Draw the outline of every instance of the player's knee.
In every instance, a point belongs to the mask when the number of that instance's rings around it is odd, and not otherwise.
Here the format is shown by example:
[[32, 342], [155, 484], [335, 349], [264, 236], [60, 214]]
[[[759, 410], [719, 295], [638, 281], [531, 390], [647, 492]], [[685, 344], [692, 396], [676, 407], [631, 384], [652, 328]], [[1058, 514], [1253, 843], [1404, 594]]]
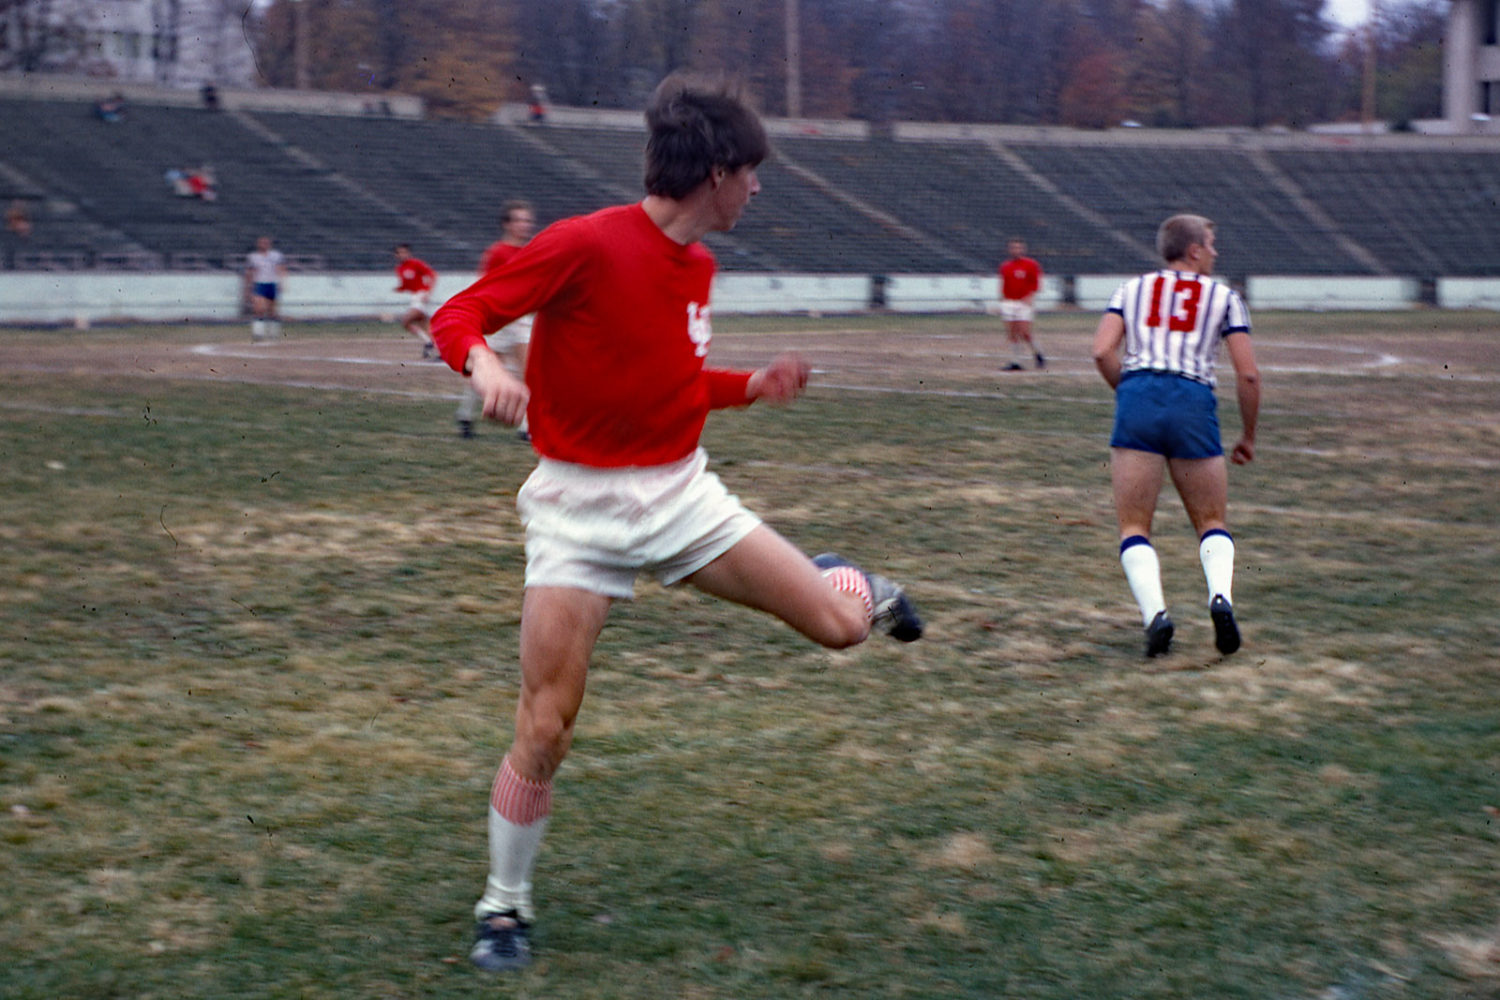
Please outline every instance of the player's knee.
[[[843, 649], [857, 645], [867, 640], [871, 624], [862, 609], [852, 606], [852, 602], [838, 602], [831, 605], [828, 611], [821, 619], [817, 630], [809, 636], [826, 648]], [[851, 607], [845, 607], [844, 603], [849, 603]]]

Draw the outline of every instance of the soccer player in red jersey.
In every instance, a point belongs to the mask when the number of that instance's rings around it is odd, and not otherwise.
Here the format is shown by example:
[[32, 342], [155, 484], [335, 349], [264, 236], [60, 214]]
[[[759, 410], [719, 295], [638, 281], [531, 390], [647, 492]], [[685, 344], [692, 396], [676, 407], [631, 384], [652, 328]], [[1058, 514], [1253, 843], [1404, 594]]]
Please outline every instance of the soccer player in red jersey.
[[[531, 238], [535, 229], [534, 208], [526, 200], [512, 199], [502, 206], [500, 217], [502, 237], [487, 248], [480, 260], [480, 274], [487, 274], [508, 262]], [[512, 373], [524, 378], [526, 359], [533, 319], [529, 314], [486, 337], [490, 349], [506, 360]], [[482, 401], [467, 381], [456, 412], [456, 420], [461, 437], [468, 438], [474, 436], [474, 423], [480, 412]], [[526, 441], [531, 440], [524, 416], [517, 430], [517, 436]]]
[[[492, 787], [489, 814], [491, 872], [476, 911], [476, 940], [470, 959], [486, 970], [516, 969], [530, 962], [531, 874], [550, 812], [553, 776], [568, 751], [593, 648], [615, 600], [630, 599], [640, 571], [769, 613], [819, 644], [836, 649], [863, 642], [874, 625], [907, 642], [920, 637], [922, 624], [901, 588], [832, 554], [810, 559], [738, 502], [707, 467], [699, 436], [710, 409], [793, 401], [805, 388], [810, 366], [796, 354], [782, 354], [757, 371], [738, 371], [706, 366], [711, 334], [710, 289], [716, 263], [700, 240], [707, 232], [731, 230], [759, 187], [756, 168], [770, 149], [756, 113], [730, 88], [673, 76], [658, 86], [647, 111], [646, 198], [551, 225], [506, 263], [448, 301], [434, 317], [433, 332], [446, 362], [470, 376], [487, 416], [515, 426], [527, 411], [539, 464], [518, 493], [517, 504], [526, 533], [527, 564], [520, 636], [521, 686], [513, 741]], [[533, 311], [536, 316], [524, 382], [509, 373], [483, 335]]]
[[424, 262], [413, 255], [409, 243], [400, 243], [395, 248], [397, 285], [395, 290], [410, 295], [409, 306], [401, 321], [404, 328], [423, 343], [423, 359], [437, 358], [437, 350], [429, 330], [432, 308], [432, 293], [437, 281], [437, 273]]
[[1116, 291], [1097, 327], [1092, 355], [1099, 372], [1116, 393], [1115, 420], [1110, 443], [1113, 491], [1120, 532], [1120, 560], [1146, 629], [1146, 657], [1168, 653], [1175, 628], [1166, 610], [1157, 555], [1149, 538], [1164, 475], [1169, 474], [1198, 536], [1200, 560], [1208, 587], [1209, 609], [1217, 649], [1226, 656], [1240, 648], [1241, 638], [1231, 603], [1235, 545], [1226, 525], [1228, 488], [1227, 469], [1216, 411], [1215, 370], [1221, 347], [1226, 349], [1235, 372], [1242, 433], [1229, 455], [1236, 465], [1253, 461], [1262, 387], [1250, 336], [1250, 314], [1238, 292], [1212, 277], [1217, 257], [1215, 225], [1203, 216], [1184, 214], [1168, 218], [1158, 229], [1157, 248], [1166, 268], [1129, 280]]
[[1030, 350], [1038, 369], [1045, 368], [1045, 359], [1033, 340], [1032, 325], [1035, 314], [1035, 296], [1040, 289], [1043, 272], [1038, 262], [1026, 255], [1028, 245], [1019, 237], [1010, 239], [1007, 246], [1008, 259], [998, 267], [1000, 290], [1000, 316], [1006, 323], [1012, 351], [1012, 359], [1004, 369], [1008, 371], [1023, 371], [1022, 358], [1025, 350]]

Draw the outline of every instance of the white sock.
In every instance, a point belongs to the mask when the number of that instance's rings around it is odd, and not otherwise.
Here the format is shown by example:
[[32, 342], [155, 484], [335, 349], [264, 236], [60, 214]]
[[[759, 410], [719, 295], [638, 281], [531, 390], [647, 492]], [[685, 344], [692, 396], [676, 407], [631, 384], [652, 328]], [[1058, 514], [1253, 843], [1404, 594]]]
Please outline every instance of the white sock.
[[252, 338], [257, 340], [265, 338], [265, 325], [264, 321], [258, 319], [252, 321], [251, 327], [252, 331]]
[[1200, 541], [1199, 553], [1208, 589], [1210, 601], [1216, 596], [1221, 595], [1232, 604], [1232, 586], [1235, 550], [1233, 538], [1224, 530], [1216, 529], [1206, 532]]
[[484, 894], [475, 906], [475, 917], [515, 909], [528, 923], [534, 919], [531, 876], [539, 849], [548, 824], [548, 818], [543, 818], [524, 826], [512, 823], [504, 818], [491, 806], [489, 810], [489, 839], [490, 869]]
[[1166, 609], [1160, 577], [1159, 561], [1155, 550], [1144, 536], [1132, 536], [1121, 543], [1120, 560], [1131, 591], [1139, 607], [1144, 625], [1149, 627], [1156, 614]]
[[485, 891], [475, 908], [476, 920], [488, 913], [516, 910], [522, 919], [529, 922], [535, 918], [531, 895], [531, 875], [551, 811], [552, 781], [538, 782], [523, 778], [513, 769], [507, 756], [502, 763], [491, 790], [488, 816], [490, 868]]

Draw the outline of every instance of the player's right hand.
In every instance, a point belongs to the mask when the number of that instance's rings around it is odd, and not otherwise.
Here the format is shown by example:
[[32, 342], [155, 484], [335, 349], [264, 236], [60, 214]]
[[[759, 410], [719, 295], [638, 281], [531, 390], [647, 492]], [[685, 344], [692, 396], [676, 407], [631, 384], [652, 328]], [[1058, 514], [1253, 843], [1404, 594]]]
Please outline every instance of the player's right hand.
[[489, 349], [475, 347], [470, 356], [472, 363], [469, 376], [472, 388], [483, 401], [482, 412], [485, 417], [512, 426], [518, 426], [524, 418], [529, 400], [529, 390], [525, 383], [510, 373], [496, 354]]

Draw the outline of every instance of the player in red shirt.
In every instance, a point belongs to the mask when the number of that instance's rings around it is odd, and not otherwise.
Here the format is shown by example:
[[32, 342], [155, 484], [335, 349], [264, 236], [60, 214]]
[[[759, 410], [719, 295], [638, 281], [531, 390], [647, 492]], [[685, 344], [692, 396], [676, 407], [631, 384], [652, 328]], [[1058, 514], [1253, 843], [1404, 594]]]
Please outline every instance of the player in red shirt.
[[1043, 273], [1039, 263], [1026, 255], [1027, 245], [1021, 238], [1012, 238], [1007, 245], [1008, 259], [999, 266], [1000, 292], [1000, 316], [1006, 323], [1012, 350], [1012, 360], [1004, 368], [1008, 371], [1023, 370], [1022, 358], [1026, 349], [1032, 354], [1038, 369], [1045, 368], [1045, 359], [1033, 340], [1031, 328], [1035, 313], [1035, 295], [1040, 290]]
[[[480, 274], [487, 274], [508, 262], [531, 239], [535, 229], [534, 209], [529, 202], [514, 198], [503, 205], [500, 216], [502, 236], [485, 250], [480, 261]], [[533, 316], [527, 315], [486, 337], [488, 345], [507, 362], [512, 373], [524, 377]], [[460, 436], [467, 438], [474, 436], [474, 423], [480, 412], [482, 401], [467, 382], [455, 414]], [[531, 440], [524, 416], [517, 430], [517, 436], [525, 441]]]
[[[707, 367], [714, 258], [699, 241], [708, 231], [730, 231], [759, 187], [756, 169], [770, 148], [758, 117], [729, 89], [671, 76], [658, 87], [649, 109], [645, 200], [558, 222], [542, 231], [514, 258], [444, 304], [434, 318], [433, 333], [448, 364], [469, 374], [488, 416], [515, 425], [528, 410], [539, 464], [517, 495], [526, 534], [527, 567], [520, 636], [521, 683], [513, 741], [492, 788], [489, 815], [491, 872], [476, 912], [475, 963], [489, 970], [519, 969], [530, 961], [531, 873], [550, 812], [553, 776], [568, 751], [592, 652], [614, 600], [631, 598], [635, 577], [644, 569], [668, 586], [681, 582], [778, 617], [812, 640], [833, 649], [863, 642], [875, 624], [906, 642], [920, 637], [922, 624], [900, 588], [833, 555], [809, 558], [743, 507], [706, 466], [698, 438], [710, 409], [793, 401], [805, 387], [810, 368], [800, 356], [785, 353], [754, 372]], [[483, 336], [532, 311], [536, 318], [524, 382], [510, 374]]]
[[423, 343], [423, 359], [437, 358], [437, 350], [429, 330], [429, 318], [432, 313], [432, 293], [437, 281], [437, 273], [424, 262], [413, 255], [409, 243], [400, 243], [395, 248], [397, 284], [395, 291], [406, 293], [410, 296], [409, 306], [401, 321], [404, 328]]

